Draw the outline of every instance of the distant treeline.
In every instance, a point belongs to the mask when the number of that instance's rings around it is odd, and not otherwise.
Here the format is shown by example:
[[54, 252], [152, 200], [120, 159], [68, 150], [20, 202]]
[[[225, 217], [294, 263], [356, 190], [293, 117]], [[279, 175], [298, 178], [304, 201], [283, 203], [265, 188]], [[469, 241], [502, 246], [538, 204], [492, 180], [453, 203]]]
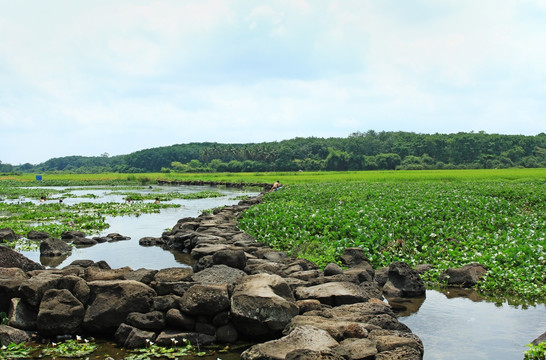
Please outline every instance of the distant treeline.
[[421, 134], [409, 132], [377, 132], [370, 130], [351, 134], [346, 138], [297, 138], [276, 142], [237, 144], [224, 144], [211, 142], [180, 144], [143, 150], [126, 155], [112, 156], [105, 154], [96, 157], [70, 156], [51, 159], [36, 165], [26, 164], [20, 165], [0, 164], [0, 172], [6, 173], [13, 172], [63, 172], [86, 173], [116, 172], [125, 173], [154, 172], [250, 172], [311, 170], [316, 171], [419, 169], [466, 169], [471, 168], [546, 167], [546, 133], [533, 136], [489, 134], [482, 132], [447, 134]]

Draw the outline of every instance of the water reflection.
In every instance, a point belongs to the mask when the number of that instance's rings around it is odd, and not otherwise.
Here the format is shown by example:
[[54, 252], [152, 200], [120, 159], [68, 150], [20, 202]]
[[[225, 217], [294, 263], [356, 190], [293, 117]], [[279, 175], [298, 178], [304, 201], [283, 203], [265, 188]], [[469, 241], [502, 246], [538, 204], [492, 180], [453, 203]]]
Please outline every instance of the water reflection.
[[488, 359], [509, 360], [523, 358], [523, 352], [528, 349], [524, 346], [546, 330], [546, 305], [542, 304], [522, 309], [502, 301], [490, 302], [480, 296], [475, 291], [451, 288], [442, 292], [431, 290], [426, 290], [426, 299], [419, 305], [420, 299], [414, 299], [404, 304], [407, 310], [399, 313], [399, 320], [405, 324], [417, 335], [422, 339], [425, 347], [424, 360]]

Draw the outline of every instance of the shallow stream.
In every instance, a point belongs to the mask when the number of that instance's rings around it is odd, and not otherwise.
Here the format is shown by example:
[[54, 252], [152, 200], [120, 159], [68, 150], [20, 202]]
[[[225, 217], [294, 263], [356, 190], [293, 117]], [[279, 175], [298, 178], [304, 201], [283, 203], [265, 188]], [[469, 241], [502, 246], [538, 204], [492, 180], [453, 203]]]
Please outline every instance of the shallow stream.
[[[426, 298], [417, 299], [403, 305], [410, 310], [400, 313], [400, 320], [422, 339], [425, 347], [424, 360], [487, 359], [505, 360], [521, 359], [528, 343], [546, 331], [546, 304], [527, 307], [511, 305], [505, 302], [495, 303], [482, 300], [476, 292], [453, 290], [442, 292], [427, 289]], [[157, 214], [143, 214], [139, 216], [108, 217], [106, 221], [110, 224], [110, 228], [99, 234], [118, 233], [132, 238], [130, 240], [99, 244], [92, 247], [74, 249], [69, 257], [58, 259], [42, 259], [46, 266], [61, 268], [78, 259], [104, 260], [113, 268], [128, 266], [134, 269], [144, 268], [157, 269], [191, 264], [191, 257], [180, 252], [164, 250], [158, 247], [144, 247], [139, 245], [140, 238], [148, 236], [160, 237], [163, 231], [174, 226], [179, 219], [186, 217], [196, 217], [204, 210], [226, 205], [238, 204], [234, 197], [247, 194], [254, 195], [258, 192], [222, 188], [216, 190], [225, 193], [224, 197], [190, 200], [172, 200], [173, 203], [179, 203], [182, 207], [163, 209]], [[68, 198], [63, 201], [67, 204], [85, 201], [100, 202], [124, 202], [123, 195], [107, 195], [111, 190], [104, 190], [77, 190], [82, 196], [93, 192], [98, 198]], [[154, 191], [178, 191], [186, 193], [201, 191], [208, 188], [197, 186], [182, 186], [174, 188], [170, 187], [154, 187]], [[21, 252], [34, 261], [40, 262], [39, 252]], [[144, 193], [151, 192], [144, 186], [140, 191]], [[234, 354], [226, 355], [226, 359], [235, 359]]]

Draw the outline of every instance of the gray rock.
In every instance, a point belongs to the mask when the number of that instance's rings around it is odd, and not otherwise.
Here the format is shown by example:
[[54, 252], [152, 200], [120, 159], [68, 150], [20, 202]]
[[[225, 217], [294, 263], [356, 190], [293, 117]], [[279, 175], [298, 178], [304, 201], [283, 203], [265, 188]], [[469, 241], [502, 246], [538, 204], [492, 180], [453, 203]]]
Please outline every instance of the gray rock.
[[143, 313], [134, 312], [129, 314], [126, 319], [126, 323], [139, 329], [153, 331], [159, 330], [163, 330], [166, 326], [165, 316], [162, 312], [158, 311], [151, 311], [153, 312]]
[[192, 277], [192, 281], [203, 284], [224, 284], [233, 285], [246, 275], [244, 271], [237, 269], [224, 265], [215, 265], [196, 273]]
[[279, 333], [291, 319], [299, 313], [299, 310], [295, 303], [293, 295], [288, 285], [280, 276], [265, 274], [246, 276], [236, 285], [231, 300], [231, 312], [234, 320], [234, 324], [239, 332], [254, 337], [267, 337]]
[[403, 262], [393, 262], [389, 268], [388, 279], [383, 288], [383, 292], [385, 296], [400, 297], [417, 297], [425, 295], [426, 289], [424, 284], [417, 271], [413, 269], [407, 264]]
[[216, 333], [216, 337], [218, 342], [221, 343], [229, 343], [233, 344], [237, 341], [239, 337], [237, 329], [232, 325], [234, 324], [227, 324], [217, 328]]
[[334, 348], [333, 352], [341, 356], [345, 359], [360, 359], [373, 358], [378, 352], [375, 341], [368, 339], [354, 339], [350, 338], [352, 339], [347, 339], [341, 342], [340, 345]]
[[8, 316], [8, 325], [19, 329], [32, 331], [37, 329], [37, 311], [19, 298], [11, 298], [11, 307]]
[[443, 272], [440, 276], [440, 281], [445, 282], [449, 285], [457, 285], [465, 287], [471, 287], [475, 285], [482, 280], [487, 271], [484, 266], [476, 263], [465, 265], [460, 268], [450, 268]]
[[58, 289], [50, 289], [45, 292], [41, 301], [37, 317], [37, 327], [40, 333], [47, 335], [74, 334], [80, 329], [85, 312], [83, 304], [66, 289], [56, 290]]
[[30, 337], [25, 331], [18, 329], [12, 327], [7, 325], [0, 325], [0, 346], [7, 346], [12, 343], [18, 344], [30, 341]]
[[342, 340], [346, 337], [364, 338], [368, 336], [367, 324], [349, 320], [333, 318], [329, 318], [321, 316], [305, 315], [300, 315], [293, 318], [283, 331], [284, 334], [287, 334], [299, 327], [306, 326], [311, 326], [328, 332], [331, 337], [338, 341]]
[[179, 309], [179, 305], [182, 298], [183, 297], [179, 296], [170, 294], [168, 295], [158, 296], [153, 298], [152, 310], [160, 311], [162, 312], [166, 312], [170, 309]]
[[4, 240], [10, 242], [21, 238], [22, 236], [15, 233], [12, 229], [8, 228], [4, 228], [0, 229], [0, 242]]
[[298, 299], [315, 299], [326, 305], [335, 306], [360, 302], [364, 302], [368, 300], [368, 298], [360, 286], [353, 283], [345, 282], [331, 282], [323, 284], [309, 287], [301, 287], [297, 288], [295, 294]]
[[156, 337], [155, 333], [151, 331], [142, 330], [127, 324], [121, 324], [115, 333], [115, 337], [118, 343], [123, 346], [130, 349], [137, 348], [143, 348], [147, 346], [150, 341], [155, 341]]
[[166, 312], [165, 317], [167, 324], [168, 324], [176, 329], [188, 331], [193, 331], [195, 328], [195, 319], [190, 316], [183, 314], [180, 310], [176, 309], [170, 309]]
[[0, 246], [0, 268], [18, 268], [24, 271], [41, 270], [46, 268], [42, 265], [37, 263], [29, 259], [23, 255], [5, 246]]
[[27, 279], [25, 272], [19, 268], [14, 267], [12, 268], [6, 268], [0, 267], [0, 312], [3, 312], [7, 313], [10, 307], [10, 298], [20, 297], [19, 287], [21, 282]]
[[328, 350], [332, 347], [338, 345], [338, 342], [331, 337], [326, 331], [310, 326], [303, 326], [294, 329], [291, 333], [279, 339], [255, 345], [243, 352], [241, 355], [241, 360], [284, 360], [288, 353], [298, 349], [307, 349], [315, 351], [321, 351]]
[[226, 265], [230, 267], [242, 270], [245, 268], [247, 261], [247, 257], [242, 249], [231, 248], [233, 249], [227, 249], [221, 250], [213, 254], [212, 258], [214, 265]]
[[40, 231], [30, 230], [28, 234], [27, 233], [27, 238], [31, 240], [41, 240], [46, 239], [50, 237], [49, 233], [48, 233], [44, 231]]
[[180, 344], [184, 344], [185, 341], [189, 341], [193, 345], [207, 346], [215, 342], [217, 337], [209, 335], [202, 334], [195, 332], [181, 332], [173, 330], [165, 330], [158, 335], [156, 339], [156, 343], [161, 346], [173, 346], [173, 340]]
[[340, 257], [343, 266], [350, 267], [354, 267], [363, 264], [364, 262], [369, 263], [366, 253], [360, 248], [354, 247], [352, 248], [346, 248]]
[[285, 360], [345, 360], [345, 358], [339, 355], [335, 354], [328, 350], [322, 351], [317, 351], [306, 349], [298, 349], [290, 352], [286, 355]]
[[150, 284], [154, 279], [155, 274], [159, 271], [155, 270], [151, 270], [142, 268], [137, 270], [128, 272], [124, 274], [123, 278], [127, 280], [133, 280], [141, 282], [146, 284]]
[[67, 243], [62, 240], [54, 238], [49, 238], [44, 240], [40, 244], [40, 256], [49, 257], [61, 256], [66, 255], [70, 253], [72, 249]]
[[230, 308], [230, 300], [228, 292], [227, 285], [203, 284], [197, 284], [190, 287], [184, 294], [180, 303], [180, 308], [183, 313], [194, 315], [208, 315], [210, 316]]
[[330, 263], [325, 267], [324, 272], [324, 276], [329, 276], [343, 274], [343, 270], [338, 264], [334, 263]]
[[89, 302], [84, 319], [84, 328], [92, 333], [98, 333], [113, 334], [122, 322], [123, 323], [129, 313], [136, 312], [146, 313], [150, 310], [153, 297], [157, 296], [154, 290], [145, 284], [131, 280], [93, 281], [88, 283], [91, 292]]
[[159, 282], [172, 282], [187, 281], [191, 281], [192, 275], [193, 275], [193, 271], [191, 267], [173, 267], [171, 268], [167, 268], [159, 270], [154, 276], [154, 281]]

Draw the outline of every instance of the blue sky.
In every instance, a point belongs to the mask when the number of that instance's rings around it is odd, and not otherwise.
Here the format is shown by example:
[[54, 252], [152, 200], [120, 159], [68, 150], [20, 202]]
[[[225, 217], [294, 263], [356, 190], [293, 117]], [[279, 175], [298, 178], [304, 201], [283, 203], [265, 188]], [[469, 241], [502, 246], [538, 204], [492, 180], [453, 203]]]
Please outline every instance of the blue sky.
[[356, 131], [410, 131], [420, 133], [484, 131], [490, 133], [535, 135], [546, 130], [546, 45], [546, 0], [422, 0], [418, 1], [316, 0], [237, 1], [223, 0], [102, 0], [84, 1], [62, 0], [0, 0], [0, 161], [13, 164], [39, 163], [53, 157], [77, 155], [125, 154], [142, 149], [191, 142], [242, 143], [285, 140], [296, 137], [345, 137]]

